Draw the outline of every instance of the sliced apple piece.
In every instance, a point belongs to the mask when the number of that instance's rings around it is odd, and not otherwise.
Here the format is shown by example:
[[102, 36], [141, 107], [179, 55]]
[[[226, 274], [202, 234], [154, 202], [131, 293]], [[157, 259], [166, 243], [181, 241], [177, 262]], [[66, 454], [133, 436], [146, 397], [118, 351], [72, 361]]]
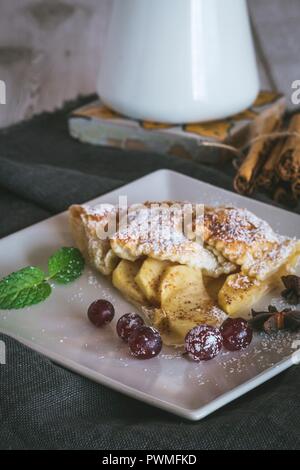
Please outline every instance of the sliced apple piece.
[[154, 321], [156, 325], [160, 330], [165, 344], [173, 344], [178, 345], [183, 344], [187, 332], [195, 326], [201, 324], [207, 324], [219, 327], [226, 316], [216, 305], [207, 293], [204, 284], [201, 270], [192, 268], [187, 266], [177, 265], [168, 267], [163, 274], [160, 287], [161, 297], [161, 309], [156, 309], [154, 316]]
[[225, 282], [219, 292], [218, 297], [218, 302], [220, 306], [229, 316], [234, 317], [243, 316], [248, 313], [253, 305], [264, 295], [271, 289], [272, 282], [268, 281], [260, 281], [253, 279], [242, 273], [236, 273], [228, 276]]
[[135, 261], [121, 260], [117, 267], [114, 270], [112, 276], [112, 282], [115, 287], [123, 293], [123, 294], [128, 300], [141, 305], [146, 305], [148, 304], [147, 300], [140, 289], [135, 280], [135, 278], [141, 266], [142, 261]]
[[206, 304], [212, 302], [204, 286], [202, 274], [201, 270], [182, 265], [178, 265], [176, 266], [168, 267], [163, 274], [160, 286], [161, 307], [171, 315], [174, 315], [178, 318], [182, 317], [185, 318], [188, 313], [197, 311], [198, 313], [202, 310], [206, 310]]
[[159, 288], [162, 275], [168, 266], [172, 265], [172, 263], [168, 261], [157, 260], [151, 258], [147, 258], [143, 263], [135, 279], [136, 282], [140, 289], [151, 304], [155, 306], [160, 306], [160, 293]]

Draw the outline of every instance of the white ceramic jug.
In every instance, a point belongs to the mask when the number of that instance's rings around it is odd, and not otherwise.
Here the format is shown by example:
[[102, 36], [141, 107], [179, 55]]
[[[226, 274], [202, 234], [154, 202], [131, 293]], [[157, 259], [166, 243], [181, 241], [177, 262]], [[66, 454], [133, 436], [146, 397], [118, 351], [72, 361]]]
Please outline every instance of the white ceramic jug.
[[255, 56], [249, 23], [246, 0], [112, 0], [114, 4], [111, 15], [98, 78], [98, 92], [103, 102], [116, 111], [134, 118], [172, 123], [193, 122], [220, 119], [241, 111], [253, 102], [258, 92], [259, 86]]

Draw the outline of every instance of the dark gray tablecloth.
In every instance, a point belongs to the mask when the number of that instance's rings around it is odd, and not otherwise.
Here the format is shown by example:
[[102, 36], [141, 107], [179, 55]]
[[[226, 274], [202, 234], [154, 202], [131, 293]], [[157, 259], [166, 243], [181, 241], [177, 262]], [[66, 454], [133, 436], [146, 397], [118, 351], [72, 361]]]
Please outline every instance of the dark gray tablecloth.
[[[0, 365], [0, 448], [25, 449], [83, 448], [106, 449], [300, 449], [300, 367], [294, 367], [257, 389], [197, 423], [191, 423], [124, 396], [75, 374], [56, 365], [46, 358], [30, 350], [11, 339], [0, 334], [0, 340], [5, 340], [7, 351], [7, 365]], [[226, 188], [231, 189], [232, 171], [230, 165], [219, 170], [202, 166], [173, 157], [164, 157], [150, 154], [130, 153], [78, 143], [69, 137], [67, 129], [67, 108], [63, 110], [52, 114], [44, 114], [30, 121], [0, 132], [0, 236], [6, 235], [64, 209], [72, 202], [82, 202], [159, 168], [170, 168]], [[261, 199], [268, 200], [265, 196], [255, 195]], [[1, 272], [1, 256], [0, 252], [0, 276]]]

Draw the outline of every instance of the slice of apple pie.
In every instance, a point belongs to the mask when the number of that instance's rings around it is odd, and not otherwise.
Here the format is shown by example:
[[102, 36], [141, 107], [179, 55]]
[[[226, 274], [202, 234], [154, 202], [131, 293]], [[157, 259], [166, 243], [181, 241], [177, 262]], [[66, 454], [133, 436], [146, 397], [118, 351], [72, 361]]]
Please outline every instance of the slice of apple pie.
[[130, 301], [144, 310], [152, 324], [160, 330], [164, 343], [170, 345], [181, 345], [186, 334], [194, 326], [204, 323], [220, 327], [227, 315], [240, 316], [271, 288], [279, 282], [281, 276], [292, 270], [300, 253], [300, 244], [298, 240], [277, 235], [267, 223], [245, 209], [221, 206], [216, 207], [169, 201], [161, 203], [136, 204], [124, 210], [112, 205], [102, 204], [93, 207], [74, 205], [69, 209], [71, 231], [77, 245], [90, 264], [103, 274], [110, 277], [113, 285]]

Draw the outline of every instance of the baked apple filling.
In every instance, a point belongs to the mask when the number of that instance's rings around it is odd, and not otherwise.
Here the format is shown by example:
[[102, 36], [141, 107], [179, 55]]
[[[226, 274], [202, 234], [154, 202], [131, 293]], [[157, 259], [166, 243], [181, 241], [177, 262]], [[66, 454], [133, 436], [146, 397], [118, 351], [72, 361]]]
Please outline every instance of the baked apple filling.
[[[200, 243], [191, 232], [185, 233], [180, 232], [178, 221], [161, 218], [158, 212], [151, 212], [152, 228], [150, 236], [147, 232], [149, 219], [150, 203], [143, 205], [136, 205], [131, 212], [126, 226], [121, 226], [116, 206], [100, 205], [93, 207], [75, 205], [70, 207], [70, 225], [73, 236], [77, 245], [90, 264], [103, 274], [111, 279], [112, 284], [131, 302], [142, 309], [150, 321], [160, 332], [164, 343], [168, 345], [182, 345], [187, 333], [195, 326], [204, 324], [219, 327], [227, 316], [240, 317], [247, 314], [252, 306], [269, 291], [281, 283], [281, 277], [293, 271], [300, 253], [300, 242], [295, 239], [281, 236], [274, 232], [269, 224], [245, 209], [220, 206], [216, 207], [206, 206], [200, 215], [193, 214], [192, 223], [201, 222], [203, 229], [203, 239]], [[109, 229], [110, 221], [117, 215], [114, 231]], [[171, 206], [169, 200], [166, 205]]]

